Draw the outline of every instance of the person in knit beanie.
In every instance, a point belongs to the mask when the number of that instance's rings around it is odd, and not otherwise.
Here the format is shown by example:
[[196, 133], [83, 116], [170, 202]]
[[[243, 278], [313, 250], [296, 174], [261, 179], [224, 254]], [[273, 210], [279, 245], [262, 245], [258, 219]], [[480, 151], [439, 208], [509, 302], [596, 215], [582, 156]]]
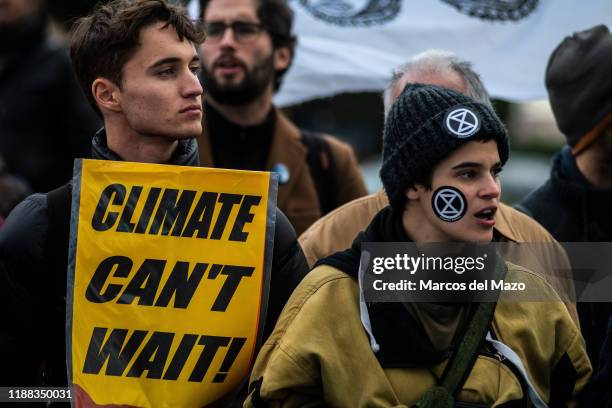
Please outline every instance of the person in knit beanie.
[[[387, 115], [384, 133], [383, 163], [380, 175], [391, 205], [379, 210], [349, 248], [321, 259], [296, 288], [254, 364], [245, 407], [270, 406], [390, 407], [394, 406], [430, 408], [460, 406], [573, 406], [592, 372], [580, 334], [563, 302], [496, 302], [462, 301], [448, 288], [462, 271], [445, 270], [439, 280], [429, 267], [405, 266], [414, 253], [405, 249], [412, 243], [419, 247], [418, 259], [429, 258], [419, 244], [492, 242], [500, 190], [498, 174], [509, 155], [506, 131], [492, 109], [452, 90], [432, 85], [408, 84]], [[558, 295], [542, 276], [508, 262], [494, 271], [504, 273], [504, 282], [522, 282], [539, 295], [558, 300]], [[402, 295], [430, 283], [439, 300], [418, 301]], [[484, 344], [487, 333], [497, 341], [499, 359], [492, 359]], [[468, 258], [445, 251], [455, 245], [435, 246], [451, 259]], [[409, 283], [408, 275], [417, 279]]]
[[[494, 111], [489, 107], [453, 90], [432, 85], [412, 84], [407, 86], [391, 108], [385, 123], [383, 145], [383, 161], [380, 176], [391, 206], [397, 214], [402, 214], [407, 206], [410, 192], [421, 205], [411, 213], [419, 216], [423, 215], [437, 227], [454, 230], [453, 239], [462, 230], [480, 232], [484, 232], [485, 237], [491, 235], [500, 194], [497, 174], [508, 159], [509, 147], [506, 130]], [[464, 209], [468, 216], [455, 219], [446, 217], [441, 207], [431, 203], [435, 190], [444, 185], [457, 190], [459, 195], [463, 195]], [[451, 171], [435, 183], [432, 177], [439, 164], [452, 154], [455, 158], [446, 164], [461, 166], [460, 171]], [[489, 196], [482, 198], [482, 191], [473, 188], [477, 177], [486, 182], [484, 188]], [[459, 149], [471, 151], [476, 154], [473, 160], [465, 160]], [[484, 152], [491, 153], [488, 161], [483, 163]], [[481, 240], [482, 234], [476, 240]]]

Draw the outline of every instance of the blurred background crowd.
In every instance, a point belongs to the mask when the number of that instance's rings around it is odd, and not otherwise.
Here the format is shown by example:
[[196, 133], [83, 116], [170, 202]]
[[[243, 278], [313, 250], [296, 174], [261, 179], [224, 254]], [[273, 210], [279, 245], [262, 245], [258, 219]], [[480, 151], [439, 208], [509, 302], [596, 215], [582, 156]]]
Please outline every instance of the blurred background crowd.
[[[91, 135], [101, 126], [101, 122], [86, 102], [73, 75], [66, 49], [67, 33], [75, 18], [87, 14], [95, 4], [94, 0], [46, 2], [42, 0], [0, 0], [0, 157], [0, 218], [6, 218], [10, 209], [31, 192], [48, 191], [69, 179], [72, 173], [72, 158], [89, 156]], [[352, 146], [360, 162], [368, 190], [373, 193], [381, 188], [378, 176], [383, 122], [383, 104], [380, 92], [359, 92], [318, 99], [285, 107], [288, 117], [300, 128], [334, 135]], [[504, 201], [512, 205], [546, 180], [549, 173], [551, 156], [566, 142], [557, 128], [547, 100], [519, 103], [494, 100], [495, 109], [508, 127], [513, 153], [502, 175]]]

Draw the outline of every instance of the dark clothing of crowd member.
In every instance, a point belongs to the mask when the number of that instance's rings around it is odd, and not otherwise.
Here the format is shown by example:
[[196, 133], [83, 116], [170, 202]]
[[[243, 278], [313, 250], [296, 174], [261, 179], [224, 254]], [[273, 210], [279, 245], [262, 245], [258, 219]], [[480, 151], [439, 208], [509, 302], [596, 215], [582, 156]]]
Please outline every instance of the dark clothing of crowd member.
[[[34, 194], [18, 205], [0, 230], [0, 297], [3, 309], [12, 313], [4, 313], [0, 330], [0, 360], [5, 368], [0, 369], [0, 385], [28, 385], [65, 386], [67, 381], [65, 333], [67, 260], [70, 222], [69, 204], [60, 206], [66, 212], [49, 216], [48, 196], [68, 188], [63, 186], [47, 194]], [[308, 271], [308, 267], [294, 230], [282, 212], [277, 210], [271, 281], [267, 318], [264, 328], [264, 338], [270, 334], [285, 303], [295, 288]], [[173, 165], [198, 166], [197, 142], [193, 139], [182, 140], [168, 163]], [[105, 131], [99, 131], [94, 138], [92, 145], [92, 158], [102, 160], [121, 160], [118, 155], [107, 148]], [[70, 190], [61, 195], [61, 200], [70, 200]]]
[[0, 155], [0, 228], [4, 221], [14, 207], [25, 198], [32, 193], [31, 189], [27, 183], [21, 179], [7, 172], [5, 162]]
[[[609, 213], [612, 206], [612, 190], [608, 190], [593, 188], [578, 168], [569, 147], [565, 147], [554, 159], [550, 178], [544, 185], [524, 199], [519, 207], [545, 227], [559, 242], [612, 242], [612, 218]], [[582, 334], [585, 339], [589, 356], [596, 368], [599, 355], [606, 333], [608, 316], [612, 313], [612, 303], [598, 303], [578, 302], [577, 306]]]
[[[545, 184], [529, 195], [518, 205], [518, 209], [531, 216], [548, 230], [560, 242], [612, 242], [612, 218], [609, 213], [612, 205], [612, 84], [609, 73], [612, 68], [612, 36], [607, 27], [600, 25], [573, 35], [563, 40], [550, 57], [546, 73], [546, 82], [549, 98], [558, 127], [567, 138], [568, 146], [555, 156], [550, 178]], [[608, 317], [612, 312], [612, 303], [593, 303], [579, 302], [577, 306], [582, 333], [585, 339], [588, 353], [594, 367], [598, 367], [599, 353], [605, 337]], [[575, 259], [571, 259], [575, 281], [585, 280]]]
[[554, 158], [549, 180], [542, 186], [525, 198], [518, 209], [525, 208], [529, 214], [536, 218], [559, 242], [607, 242], [612, 241], [612, 218], [609, 213], [612, 203], [612, 190], [600, 189], [593, 187], [578, 168], [569, 146], [565, 146]]
[[11, 24], [0, 24], [0, 153], [7, 163], [7, 171], [27, 181], [35, 191], [48, 191], [71, 178], [74, 157], [85, 157], [89, 154], [90, 136], [102, 126], [100, 120], [87, 102], [74, 76], [66, 50], [51, 40], [47, 33], [47, 14], [44, 9], [39, 9], [22, 20]]
[[611, 314], [608, 321], [606, 337], [599, 355], [599, 368], [595, 367], [596, 371], [591, 381], [584, 392], [584, 396], [581, 400], [581, 406], [588, 407], [593, 407], [612, 408], [612, 316]]

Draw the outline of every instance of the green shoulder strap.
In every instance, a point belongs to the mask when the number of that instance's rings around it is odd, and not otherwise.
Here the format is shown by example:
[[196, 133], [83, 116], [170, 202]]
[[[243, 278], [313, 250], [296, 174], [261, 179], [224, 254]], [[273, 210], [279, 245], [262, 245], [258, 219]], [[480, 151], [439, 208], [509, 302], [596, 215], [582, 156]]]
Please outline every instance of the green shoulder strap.
[[[493, 317], [497, 301], [496, 302], [479, 303], [468, 325], [463, 338], [449, 362], [439, 384], [430, 388], [415, 405], [419, 408], [450, 408], [454, 407], [456, 397], [469, 375], [475, 363]], [[497, 255], [496, 260], [496, 278], [504, 278], [506, 271], [506, 267], [503, 260]], [[497, 290], [496, 297], [500, 296]]]

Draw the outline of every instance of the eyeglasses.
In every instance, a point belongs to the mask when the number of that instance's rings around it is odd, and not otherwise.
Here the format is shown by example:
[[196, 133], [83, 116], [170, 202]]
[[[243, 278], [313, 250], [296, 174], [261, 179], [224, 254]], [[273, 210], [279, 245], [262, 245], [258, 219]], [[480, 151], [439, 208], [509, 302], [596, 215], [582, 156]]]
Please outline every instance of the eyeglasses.
[[240, 43], [248, 43], [254, 41], [264, 29], [263, 25], [259, 23], [240, 21], [235, 21], [229, 24], [221, 21], [213, 21], [211, 22], [204, 23], [203, 27], [206, 34], [206, 41], [217, 42], [221, 40], [225, 33], [226, 29], [231, 28], [235, 40]]

